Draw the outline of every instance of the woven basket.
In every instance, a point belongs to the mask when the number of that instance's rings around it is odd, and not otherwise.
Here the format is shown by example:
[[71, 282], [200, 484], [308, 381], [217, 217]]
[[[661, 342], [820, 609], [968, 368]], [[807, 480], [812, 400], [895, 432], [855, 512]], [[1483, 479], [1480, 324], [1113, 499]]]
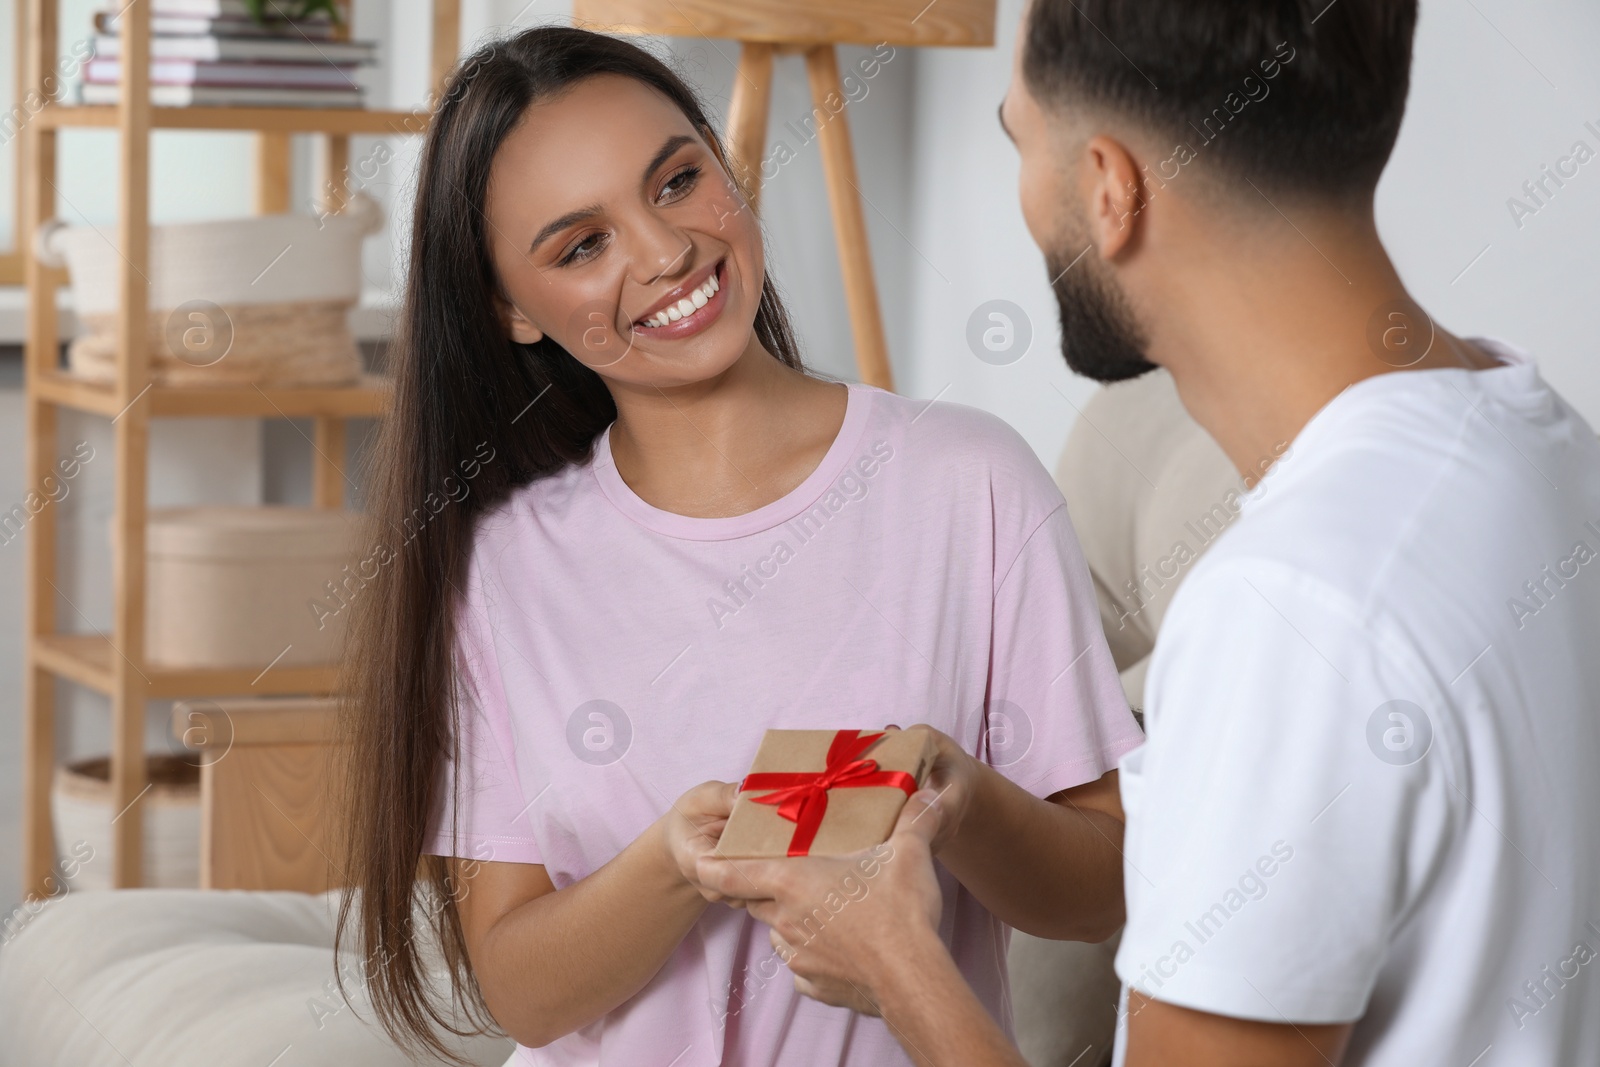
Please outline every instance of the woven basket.
[[[200, 385], [325, 386], [348, 384], [360, 376], [360, 353], [347, 325], [348, 303], [310, 302], [191, 309], [152, 317], [148, 330], [151, 377], [165, 385]], [[73, 340], [67, 349], [70, 372], [95, 381], [115, 381], [117, 366], [116, 314], [88, 313], [79, 317], [87, 331]], [[202, 338], [192, 347], [180, 339], [185, 336]]]
[[67, 886], [74, 890], [112, 888], [113, 818], [143, 818], [143, 885], [161, 888], [199, 888], [200, 819], [198, 767], [170, 754], [147, 754], [146, 773], [150, 786], [128, 811], [119, 816], [112, 804], [109, 757], [95, 757], [55, 768], [52, 803], [56, 850]]
[[[371, 197], [357, 193], [344, 213], [320, 217], [286, 214], [152, 227], [150, 231], [147, 346], [152, 381], [168, 385], [330, 386], [353, 382], [361, 372], [360, 354], [346, 319], [360, 295], [362, 242], [383, 226], [383, 210]], [[109, 235], [91, 226], [69, 226], [54, 218], [40, 226], [34, 245], [42, 263], [68, 269], [80, 332], [67, 349], [70, 371], [93, 381], [112, 381], [116, 376], [119, 255]]]

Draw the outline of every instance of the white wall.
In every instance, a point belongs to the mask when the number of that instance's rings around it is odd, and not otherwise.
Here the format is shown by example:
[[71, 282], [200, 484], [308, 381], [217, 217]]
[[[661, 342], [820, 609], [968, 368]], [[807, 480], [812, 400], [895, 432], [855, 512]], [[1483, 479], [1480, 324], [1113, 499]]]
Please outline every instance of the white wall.
[[[907, 237], [921, 253], [913, 260], [911, 359], [902, 392], [971, 404], [999, 413], [1020, 431], [1051, 466], [1081, 403], [1095, 386], [1068, 373], [1059, 354], [1056, 308], [1041, 255], [1025, 229], [1016, 198], [1017, 159], [1015, 150], [998, 126], [997, 109], [1006, 89], [1022, 0], [1001, 0], [996, 48], [926, 50], [917, 54], [913, 148], [912, 225]], [[992, 365], [977, 358], [967, 343], [967, 323], [980, 305], [999, 298], [1022, 307], [1033, 336], [1026, 353], [1009, 365]]]

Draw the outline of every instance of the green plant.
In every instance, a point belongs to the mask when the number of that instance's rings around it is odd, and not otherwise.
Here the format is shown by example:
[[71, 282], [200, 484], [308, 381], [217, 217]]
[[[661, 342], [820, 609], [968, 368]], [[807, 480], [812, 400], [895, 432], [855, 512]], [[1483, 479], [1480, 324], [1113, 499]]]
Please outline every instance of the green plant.
[[307, 18], [325, 11], [336, 25], [343, 21], [337, 0], [242, 0], [254, 22], [265, 24], [269, 17], [276, 20], [290, 20]]

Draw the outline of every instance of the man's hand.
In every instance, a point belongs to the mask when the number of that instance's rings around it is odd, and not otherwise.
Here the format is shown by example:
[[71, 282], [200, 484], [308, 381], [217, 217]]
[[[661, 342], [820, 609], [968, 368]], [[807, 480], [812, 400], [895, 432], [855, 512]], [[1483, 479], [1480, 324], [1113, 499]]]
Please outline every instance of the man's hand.
[[925, 731], [934, 740], [935, 754], [926, 787], [939, 793], [940, 827], [930, 846], [944, 868], [994, 916], [1014, 928], [1047, 939], [1101, 942], [1121, 927], [1124, 913], [1121, 845], [1124, 821], [1115, 769], [1041, 800], [934, 728], [920, 723], [907, 729]]
[[848, 857], [814, 857], [761, 860], [728, 860], [709, 853], [699, 858], [697, 879], [704, 890], [734, 902], [742, 899], [752, 915], [772, 927], [772, 943], [794, 973], [797, 990], [824, 1002], [875, 1013], [885, 984], [892, 981], [902, 961], [933, 946], [944, 952], [937, 930], [942, 908], [941, 892], [932, 867], [931, 844], [940, 833], [942, 803], [935, 792], [925, 789], [907, 800], [889, 842]]

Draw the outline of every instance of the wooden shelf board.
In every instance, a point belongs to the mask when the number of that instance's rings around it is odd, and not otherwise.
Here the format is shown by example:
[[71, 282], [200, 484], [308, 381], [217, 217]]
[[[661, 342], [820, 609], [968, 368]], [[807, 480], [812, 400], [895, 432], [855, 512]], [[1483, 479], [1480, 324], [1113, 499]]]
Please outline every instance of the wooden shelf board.
[[[259, 667], [239, 668], [182, 668], [143, 664], [136, 667], [148, 681], [146, 695], [150, 698], [196, 698], [218, 696], [320, 694], [333, 692], [337, 681], [337, 669], [332, 666], [276, 666], [264, 671]], [[107, 694], [114, 686], [114, 669], [120, 657], [105, 634], [55, 634], [36, 636], [32, 647], [34, 664], [59, 676]]]
[[340, 740], [336, 729], [337, 701], [330, 697], [278, 697], [267, 700], [251, 697], [202, 701], [180, 701], [175, 703], [171, 713], [172, 735], [183, 739], [186, 746], [196, 749], [226, 750], [236, 745], [331, 744]]
[[[365, 375], [353, 386], [293, 388], [238, 386], [215, 387], [153, 385], [135, 402], [149, 405], [149, 414], [158, 417], [377, 417], [387, 410], [391, 394], [390, 381], [384, 376]], [[114, 418], [124, 409], [112, 385], [85, 380], [61, 371], [40, 376], [33, 384], [36, 395], [45, 402]]]
[[52, 634], [36, 636], [33, 645], [33, 657], [35, 664], [58, 676], [103, 693], [109, 692], [113, 684], [113, 674], [110, 659], [113, 654], [109, 641], [102, 635]]
[[[344, 134], [410, 135], [424, 133], [430, 120], [427, 112], [352, 108], [151, 107], [149, 126], [153, 129], [190, 129], [235, 130]], [[43, 128], [95, 127], [118, 128], [118, 108], [113, 105], [81, 105], [56, 103], [45, 106], [32, 119]]]
[[33, 383], [33, 394], [43, 402], [113, 418], [118, 412], [117, 399], [113, 388], [81, 380], [69, 375], [57, 373], [39, 376]]

